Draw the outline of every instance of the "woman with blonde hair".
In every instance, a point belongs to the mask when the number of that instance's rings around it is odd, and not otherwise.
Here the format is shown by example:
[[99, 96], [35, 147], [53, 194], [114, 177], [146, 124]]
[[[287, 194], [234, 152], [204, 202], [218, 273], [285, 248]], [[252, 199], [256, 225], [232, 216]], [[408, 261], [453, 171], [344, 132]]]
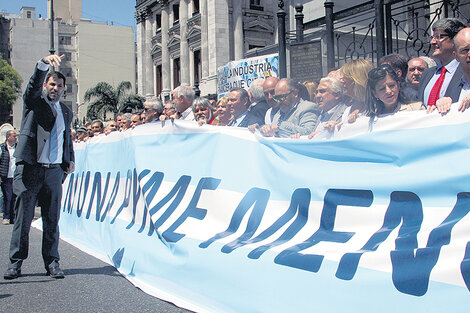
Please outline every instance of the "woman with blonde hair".
[[344, 91], [344, 95], [350, 98], [351, 105], [349, 107], [344, 113], [343, 117], [343, 121], [350, 121], [357, 118], [358, 115], [363, 113], [367, 110], [366, 99], [366, 90], [368, 78], [368, 74], [374, 67], [371, 61], [363, 59], [357, 59], [349, 62], [343, 65], [340, 70], [336, 74], [337, 78], [343, 83]]
[[217, 101], [215, 106], [215, 110], [217, 113], [217, 115], [210, 124], [212, 125], [219, 126], [227, 126], [232, 121], [234, 117], [232, 113], [231, 109], [228, 104], [228, 98], [226, 97], [222, 97]]
[[305, 99], [312, 102], [315, 102], [315, 97], [316, 91], [318, 84], [314, 82], [310, 81], [305, 81], [301, 84], [305, 86], [307, 90], [309, 95], [309, 99]]

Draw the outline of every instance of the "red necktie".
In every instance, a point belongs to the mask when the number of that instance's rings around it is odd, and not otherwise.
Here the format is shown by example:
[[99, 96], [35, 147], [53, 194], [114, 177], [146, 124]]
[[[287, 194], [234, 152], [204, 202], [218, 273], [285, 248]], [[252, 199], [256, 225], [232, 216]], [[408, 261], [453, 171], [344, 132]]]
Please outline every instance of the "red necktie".
[[427, 105], [428, 107], [433, 106], [435, 106], [437, 99], [439, 99], [439, 96], [440, 92], [445, 76], [446, 71], [445, 67], [442, 67], [441, 69], [441, 73], [438, 79], [435, 83], [431, 91], [429, 96]]

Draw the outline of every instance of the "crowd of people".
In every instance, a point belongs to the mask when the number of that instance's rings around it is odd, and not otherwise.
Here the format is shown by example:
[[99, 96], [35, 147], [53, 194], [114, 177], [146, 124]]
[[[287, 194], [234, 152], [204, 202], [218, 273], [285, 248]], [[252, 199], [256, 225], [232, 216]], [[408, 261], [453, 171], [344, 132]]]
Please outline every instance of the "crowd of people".
[[359, 59], [348, 62], [338, 69], [332, 71], [318, 82], [306, 82], [298, 83], [291, 79], [271, 77], [254, 79], [247, 90], [240, 88], [234, 88], [225, 96], [217, 100], [211, 97], [196, 98], [194, 90], [189, 86], [179, 86], [172, 91], [172, 99], [163, 104], [157, 97], [146, 101], [142, 112], [121, 114], [116, 119], [104, 122], [96, 120], [76, 130], [75, 141], [84, 141], [92, 137], [116, 131], [124, 131], [142, 124], [169, 119], [183, 119], [216, 126], [246, 127], [253, 132], [259, 131], [263, 136], [299, 138], [303, 135], [313, 139], [319, 132], [339, 130], [344, 123], [354, 123], [359, 116], [378, 118], [403, 111], [424, 110], [431, 112], [437, 108], [442, 115], [449, 110], [452, 103], [461, 102], [460, 111], [465, 110], [470, 104], [470, 66], [468, 54], [470, 47], [470, 28], [466, 28], [464, 22], [456, 18], [444, 18], [433, 24], [430, 43], [433, 50], [432, 58], [423, 56], [409, 59], [400, 54], [394, 53], [381, 57], [376, 68], [369, 60]]
[[65, 90], [65, 76], [55, 71], [49, 72], [50, 67], [58, 67], [65, 56], [49, 55], [38, 62], [25, 92], [21, 131], [18, 141], [16, 131], [7, 131], [5, 143], [0, 144], [0, 178], [3, 200], [3, 224], [10, 224], [15, 220], [10, 248], [10, 263], [4, 275], [4, 279], [14, 279], [21, 276], [21, 264], [28, 254], [28, 235], [36, 204], [40, 205], [43, 218], [43, 257], [46, 273], [53, 278], [64, 278], [64, 273], [59, 267], [58, 244], [58, 221], [63, 179], [75, 169], [72, 140], [82, 142], [91, 138], [138, 127], [143, 124], [179, 119], [216, 126], [243, 127], [267, 137], [299, 138], [305, 136], [313, 138], [323, 131], [333, 132], [346, 123], [355, 123], [358, 117], [365, 116], [374, 119], [405, 111], [424, 110], [431, 112], [437, 109], [441, 114], [447, 114], [453, 103], [457, 103], [459, 111], [465, 111], [470, 105], [470, 28], [457, 18], [443, 18], [433, 24], [430, 40], [433, 58], [417, 57], [409, 60], [400, 54], [392, 54], [381, 57], [376, 68], [369, 60], [361, 59], [350, 61], [316, 82], [298, 83], [291, 79], [271, 77], [254, 79], [248, 89], [234, 88], [225, 96], [218, 99], [211, 97], [196, 97], [193, 87], [181, 85], [172, 91], [172, 99], [164, 103], [158, 98], [148, 99], [144, 104], [144, 110], [140, 112], [119, 114], [116, 118], [105, 122], [97, 120], [77, 129], [70, 130], [73, 113], [60, 99]]

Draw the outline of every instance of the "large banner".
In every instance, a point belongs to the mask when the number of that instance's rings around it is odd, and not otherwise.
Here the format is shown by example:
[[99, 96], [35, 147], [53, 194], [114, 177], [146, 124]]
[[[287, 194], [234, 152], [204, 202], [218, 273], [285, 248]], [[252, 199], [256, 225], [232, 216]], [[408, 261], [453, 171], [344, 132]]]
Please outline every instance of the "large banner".
[[462, 113], [453, 111], [443, 117], [423, 112], [405, 112], [374, 120], [363, 118], [326, 140], [264, 138], [245, 129], [210, 126], [199, 127], [194, 123], [182, 121], [146, 124], [124, 133], [116, 132], [76, 145], [76, 172], [68, 177], [64, 184], [60, 225], [61, 237], [113, 265], [131, 282], [146, 292], [186, 308], [199, 312], [470, 312], [470, 111]]
[[217, 69], [217, 93], [219, 98], [227, 95], [232, 88], [241, 88], [248, 89], [252, 81], [258, 78], [265, 78], [271, 76], [277, 77], [278, 71], [278, 54], [269, 54], [230, 62], [223, 66], [222, 66]]

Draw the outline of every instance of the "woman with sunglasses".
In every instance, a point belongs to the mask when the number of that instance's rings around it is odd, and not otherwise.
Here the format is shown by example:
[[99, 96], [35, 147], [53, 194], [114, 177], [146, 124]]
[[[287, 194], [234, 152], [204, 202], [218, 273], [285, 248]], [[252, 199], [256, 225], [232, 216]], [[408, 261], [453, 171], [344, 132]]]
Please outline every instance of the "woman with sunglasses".
[[422, 102], [415, 102], [411, 103], [404, 98], [400, 86], [400, 81], [396, 73], [389, 64], [383, 64], [369, 72], [366, 91], [367, 115], [373, 117], [377, 116], [378, 117], [385, 114], [390, 114], [402, 111], [420, 110], [424, 109]]

